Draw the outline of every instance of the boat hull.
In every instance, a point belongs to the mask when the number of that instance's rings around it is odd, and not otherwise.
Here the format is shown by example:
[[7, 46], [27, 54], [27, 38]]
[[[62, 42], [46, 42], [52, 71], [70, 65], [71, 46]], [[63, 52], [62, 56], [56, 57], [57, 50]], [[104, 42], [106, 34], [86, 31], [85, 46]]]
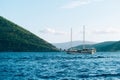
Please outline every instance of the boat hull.
[[94, 49], [84, 49], [82, 50], [71, 50], [65, 51], [69, 54], [93, 54], [97, 51]]

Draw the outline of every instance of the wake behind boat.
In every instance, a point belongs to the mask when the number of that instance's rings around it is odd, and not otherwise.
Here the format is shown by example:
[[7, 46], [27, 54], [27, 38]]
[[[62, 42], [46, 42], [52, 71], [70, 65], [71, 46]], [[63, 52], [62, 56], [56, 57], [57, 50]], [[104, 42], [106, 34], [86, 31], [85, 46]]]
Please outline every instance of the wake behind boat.
[[96, 50], [95, 48], [85, 48], [85, 26], [83, 26], [83, 49], [77, 50], [72, 48], [72, 28], [71, 31], [71, 49], [69, 49], [66, 51], [69, 55], [70, 54], [83, 53], [87, 54], [85, 53], [89, 54], [93, 54], [97, 51]]

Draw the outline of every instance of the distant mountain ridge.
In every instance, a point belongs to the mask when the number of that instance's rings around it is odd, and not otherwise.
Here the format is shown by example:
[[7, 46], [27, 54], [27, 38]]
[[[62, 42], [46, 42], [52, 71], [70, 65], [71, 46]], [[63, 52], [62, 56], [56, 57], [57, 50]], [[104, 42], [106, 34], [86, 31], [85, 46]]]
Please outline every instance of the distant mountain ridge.
[[38, 51], [36, 52], [51, 51], [58, 51], [58, 49], [54, 46], [42, 39], [38, 37], [32, 33], [28, 31], [14, 23], [6, 19], [1, 16], [0, 17], [0, 51], [7, 51], [20, 52], [24, 52], [28, 51], [26, 52], [30, 51], [34, 52]]
[[[120, 51], [120, 41], [105, 41], [107, 42], [103, 42], [91, 45], [85, 45], [86, 48], [96, 48], [97, 52], [115, 52]], [[74, 47], [74, 49], [81, 49], [82, 47], [82, 45], [81, 45]]]
[[[69, 49], [71, 46], [71, 42], [65, 42], [61, 43], [51, 43], [58, 48], [65, 49]], [[75, 46], [82, 45], [83, 43], [83, 41], [73, 41], [72, 44], [73, 48]], [[86, 44], [95, 44], [95, 42], [86, 41]]]

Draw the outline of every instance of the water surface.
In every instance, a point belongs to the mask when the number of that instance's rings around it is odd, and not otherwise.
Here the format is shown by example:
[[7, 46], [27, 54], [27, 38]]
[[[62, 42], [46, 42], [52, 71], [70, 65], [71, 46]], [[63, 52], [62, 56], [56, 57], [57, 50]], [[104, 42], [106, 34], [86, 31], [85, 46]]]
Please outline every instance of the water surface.
[[120, 79], [120, 52], [100, 52], [92, 55], [90, 54], [67, 54], [63, 52], [24, 52], [1, 52], [0, 55], [0, 80], [105, 80], [116, 80]]

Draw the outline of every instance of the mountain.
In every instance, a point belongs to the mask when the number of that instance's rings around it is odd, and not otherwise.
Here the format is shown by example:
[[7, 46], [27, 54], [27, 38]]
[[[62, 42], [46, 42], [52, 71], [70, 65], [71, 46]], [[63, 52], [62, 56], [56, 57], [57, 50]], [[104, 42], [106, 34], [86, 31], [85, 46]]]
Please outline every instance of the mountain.
[[[65, 49], [67, 49], [71, 47], [71, 42], [66, 42], [62, 43], [51, 43], [58, 48]], [[76, 46], [84, 44], [83, 43], [83, 41], [73, 41], [72, 44], [72, 46]], [[86, 44], [95, 44], [95, 42], [92, 42], [86, 41]]]
[[[96, 48], [97, 52], [113, 52], [120, 51], [120, 41], [106, 41], [108, 42], [103, 42], [92, 45], [85, 45], [87, 49], [88, 48]], [[74, 47], [74, 49], [81, 49], [82, 47], [82, 45], [81, 45]]]
[[44, 52], [49, 51], [58, 51], [58, 49], [54, 46], [42, 39], [38, 37], [32, 33], [28, 31], [16, 24], [0, 16], [0, 50], [1, 52], [4, 51], [8, 52], [6, 51], [19, 52], [29, 52], [27, 51], [34, 52], [41, 52], [46, 51]]
[[120, 41], [118, 41], [118, 42], [114, 44], [113, 49], [119, 51], [120, 51]]

